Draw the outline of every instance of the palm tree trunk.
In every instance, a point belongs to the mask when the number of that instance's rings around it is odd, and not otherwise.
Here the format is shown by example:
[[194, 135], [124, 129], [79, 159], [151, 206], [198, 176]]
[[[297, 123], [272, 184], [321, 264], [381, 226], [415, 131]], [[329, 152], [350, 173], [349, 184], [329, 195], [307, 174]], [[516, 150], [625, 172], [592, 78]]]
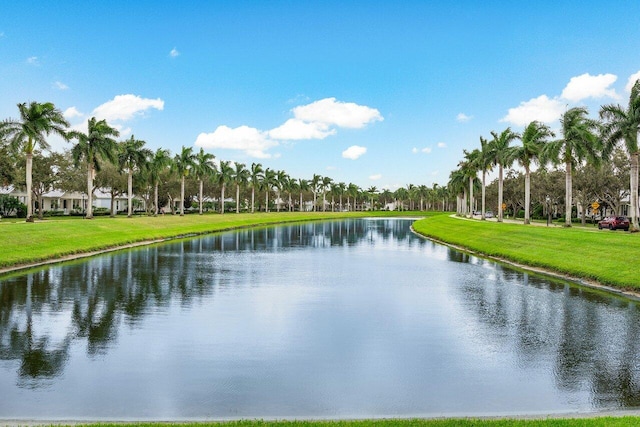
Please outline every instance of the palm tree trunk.
[[93, 219], [92, 206], [92, 201], [93, 179], [94, 170], [92, 162], [88, 164], [87, 180], [87, 202], [86, 213], [85, 217], [88, 219]]
[[323, 191], [323, 204], [322, 211], [325, 212], [326, 210], [326, 193], [327, 192]]
[[314, 203], [313, 210], [315, 213], [317, 206], [317, 194], [314, 190], [313, 195], [314, 193]]
[[159, 203], [158, 194], [158, 183], [156, 182], [154, 186], [154, 198], [155, 208], [155, 212], [154, 216], [157, 216], [159, 212], [159, 208], [158, 203]]
[[572, 224], [571, 220], [572, 206], [572, 166], [571, 162], [566, 162], [566, 185], [565, 192], [566, 190], [565, 205], [565, 226], [570, 228]]
[[528, 166], [525, 169], [525, 213], [524, 224], [530, 224], [530, 170]]
[[180, 216], [184, 216], [184, 203], [185, 183], [185, 177], [183, 174], [181, 181], [181, 191], [180, 210]]
[[220, 213], [223, 214], [224, 214], [224, 209], [225, 191], [225, 184], [223, 183], [221, 187], [221, 191], [220, 208]]
[[473, 216], [473, 179], [471, 176], [469, 179], [469, 190], [470, 194], [469, 199], [469, 217], [472, 218]]
[[113, 218], [116, 216], [115, 205], [115, 194], [113, 190], [113, 188], [111, 192], [110, 209], [110, 217]]
[[630, 196], [632, 227], [634, 230], [638, 230], [640, 228], [638, 216], [638, 184], [639, 162], [639, 153], [635, 152], [630, 155], [630, 188], [631, 192]]
[[266, 200], [265, 208], [265, 212], [268, 213], [269, 211], [269, 189], [267, 189], [265, 193], [265, 202]]
[[503, 220], [503, 207], [502, 209], [503, 201], [503, 168], [502, 164], [499, 164], [499, 178], [498, 199], [498, 222], [502, 222]]
[[32, 191], [32, 165], [33, 153], [29, 152], [26, 155], [26, 203], [27, 207], [26, 222], [33, 222], [33, 214]]
[[292, 195], [290, 191], [288, 195], [289, 197], [289, 212], [292, 212], [293, 207], [292, 204]]
[[[486, 173], [483, 169], [482, 180], [482, 191], [481, 212], [481, 220], [485, 220], [486, 200]], [[444, 201], [443, 203], [443, 208], [444, 206]]]
[[251, 204], [251, 212], [254, 213], [255, 211], [255, 185], [252, 185], [252, 189]]
[[203, 181], [201, 178], [199, 181], [199, 215], [202, 215], [203, 213]]
[[303, 210], [303, 193], [301, 189], [300, 196], [300, 202], [299, 211], [302, 212]]
[[240, 186], [241, 185], [237, 184], [236, 193], [236, 211], [237, 215], [239, 212], [239, 208], [240, 204], [239, 199], [240, 190]]
[[133, 171], [129, 170], [128, 175], [128, 217], [131, 218], [132, 216], [132, 172]]

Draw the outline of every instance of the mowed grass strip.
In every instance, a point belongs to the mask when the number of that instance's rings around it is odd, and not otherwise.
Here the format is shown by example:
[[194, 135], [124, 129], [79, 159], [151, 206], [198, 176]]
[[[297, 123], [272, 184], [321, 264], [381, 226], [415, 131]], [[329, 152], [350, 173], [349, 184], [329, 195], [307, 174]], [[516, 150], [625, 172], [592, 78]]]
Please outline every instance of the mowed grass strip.
[[313, 212], [307, 213], [291, 212], [271, 213], [237, 214], [229, 213], [223, 215], [215, 214], [196, 215], [191, 214], [181, 217], [177, 215], [167, 215], [154, 217], [140, 216], [129, 218], [119, 216], [115, 218], [99, 217], [89, 220], [78, 218], [50, 219], [29, 224], [23, 221], [8, 222], [0, 221], [0, 268], [30, 264], [47, 260], [61, 258], [65, 256], [115, 248], [134, 243], [209, 233], [237, 228], [290, 222], [378, 216], [398, 216], [393, 212]]
[[178, 423], [174, 424], [166, 423], [104, 424], [87, 424], [87, 426], [114, 427], [167, 427], [171, 426], [184, 427], [513, 427], [628, 427], [640, 425], [640, 417], [632, 417], [561, 418], [535, 419], [474, 419], [468, 418], [462, 419], [458, 418], [446, 419], [385, 419], [363, 420], [338, 420], [326, 421], [318, 420], [280, 421], [246, 420], [222, 422], [202, 423]]
[[605, 284], [636, 291], [640, 289], [640, 280], [637, 267], [640, 255], [640, 234], [578, 227], [569, 228], [559, 227], [546, 227], [509, 223], [499, 223], [490, 221], [466, 220], [445, 215], [434, 215], [414, 223], [415, 231], [425, 236], [468, 249], [489, 256], [498, 257], [526, 265], [543, 268], [570, 275], [579, 278], [593, 280]]

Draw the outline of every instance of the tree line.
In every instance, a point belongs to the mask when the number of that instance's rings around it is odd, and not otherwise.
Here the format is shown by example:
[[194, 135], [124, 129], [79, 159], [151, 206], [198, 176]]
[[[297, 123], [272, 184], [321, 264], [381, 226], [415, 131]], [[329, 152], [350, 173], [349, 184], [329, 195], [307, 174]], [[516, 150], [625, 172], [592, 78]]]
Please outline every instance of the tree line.
[[[309, 179], [293, 178], [284, 171], [265, 168], [258, 162], [248, 166], [242, 163], [221, 160], [215, 164], [213, 154], [183, 146], [180, 152], [172, 155], [170, 151], [162, 148], [153, 151], [145, 147], [146, 142], [131, 135], [128, 139], [118, 142], [119, 132], [104, 120], [88, 119], [86, 132], [71, 130], [61, 111], [51, 103], [18, 103], [19, 119], [7, 119], [0, 123], [0, 175], [3, 187], [10, 184], [26, 189], [26, 221], [33, 221], [34, 206], [43, 207], [42, 196], [53, 189], [81, 192], [87, 195], [85, 218], [93, 218], [93, 194], [96, 189], [103, 189], [111, 194], [111, 216], [116, 215], [114, 198], [127, 194], [127, 216], [133, 216], [134, 194], [143, 199], [148, 214], [158, 215], [164, 205], [173, 210], [174, 201], [178, 202], [180, 216], [197, 207], [199, 214], [213, 208], [221, 214], [230, 210], [251, 212], [277, 210], [358, 210], [383, 208], [392, 203], [395, 209], [451, 209], [450, 195], [446, 187], [410, 184], [395, 191], [381, 190], [374, 186], [364, 189], [352, 183], [336, 182], [332, 178], [315, 174]], [[72, 148], [64, 153], [54, 153], [46, 139], [51, 133], [73, 143]], [[43, 209], [38, 208], [38, 216], [43, 217]], [[224, 205], [229, 197], [235, 201]], [[42, 151], [50, 151], [46, 157]]]
[[[610, 104], [600, 107], [599, 120], [588, 117], [588, 109], [584, 107], [569, 108], [561, 117], [559, 135], [555, 134], [548, 126], [537, 121], [531, 121], [520, 134], [508, 128], [500, 133], [492, 131], [490, 140], [480, 137], [480, 147], [470, 151], [464, 150], [464, 157], [449, 177], [449, 189], [456, 194], [457, 212], [462, 215], [472, 214], [474, 202], [474, 188], [481, 191], [481, 218], [485, 220], [486, 206], [486, 175], [497, 167], [497, 220], [503, 221], [505, 169], [517, 164], [522, 168], [523, 200], [520, 204], [524, 211], [524, 223], [529, 225], [531, 218], [532, 175], [540, 178], [540, 187], [544, 187], [543, 180], [550, 176], [546, 168], [551, 165], [564, 170], [564, 201], [558, 201], [552, 196], [562, 184], [556, 182], [555, 187], [546, 189], [546, 195], [535, 189], [537, 195], [536, 206], [548, 209], [550, 204], [565, 206], [565, 226], [571, 226], [574, 205], [580, 207], [584, 215], [590, 203], [596, 201], [616, 212], [620, 211], [621, 199], [628, 195], [632, 228], [638, 231], [638, 134], [640, 130], [640, 79], [631, 90], [628, 105]], [[628, 186], [610, 185], [611, 181], [625, 174], [629, 177]], [[625, 155], [629, 171], [615, 159]], [[574, 185], [574, 174], [581, 174], [580, 186]], [[536, 163], [541, 169], [533, 175], [530, 167]], [[598, 182], [589, 181], [584, 174], [599, 178]], [[520, 140], [521, 146], [510, 146], [515, 140]], [[515, 178], [520, 174], [512, 173], [511, 178]]]

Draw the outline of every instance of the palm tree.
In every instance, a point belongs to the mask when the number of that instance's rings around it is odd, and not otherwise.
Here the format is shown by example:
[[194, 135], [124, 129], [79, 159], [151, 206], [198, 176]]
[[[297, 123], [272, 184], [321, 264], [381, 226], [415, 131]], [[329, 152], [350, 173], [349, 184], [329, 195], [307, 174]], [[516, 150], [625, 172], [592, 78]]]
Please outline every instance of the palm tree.
[[157, 149], [157, 150], [151, 159], [148, 166], [150, 182], [154, 187], [154, 216], [157, 216], [159, 209], [158, 189], [161, 172], [170, 166], [172, 160], [169, 151], [164, 149]]
[[181, 191], [180, 212], [180, 216], [184, 216], [185, 183], [186, 178], [194, 167], [195, 166], [196, 158], [192, 151], [192, 147], [186, 147], [182, 146], [181, 152], [175, 156], [172, 164], [172, 168], [181, 178]]
[[298, 181], [298, 180], [289, 177], [287, 183], [287, 187], [289, 203], [289, 212], [292, 212], [294, 209], [294, 205], [292, 200], [292, 196], [294, 192], [300, 191], [300, 185]]
[[302, 212], [303, 210], [303, 193], [310, 190], [310, 185], [308, 180], [303, 179], [299, 179], [298, 182], [298, 186], [300, 193], [299, 198], [300, 196], [299, 211]]
[[367, 195], [368, 194], [370, 201], [370, 210], [375, 210], [374, 207], [374, 199], [378, 192], [378, 190], [376, 186], [370, 186], [366, 191]]
[[194, 157], [194, 162], [192, 168], [195, 177], [199, 182], [199, 194], [198, 198], [199, 204], [199, 215], [203, 215], [203, 207], [204, 201], [203, 190], [205, 178], [206, 179], [214, 176], [216, 169], [213, 161], [216, 156], [210, 153], [205, 153], [203, 148], [200, 148], [199, 152]]
[[550, 137], [554, 137], [554, 133], [550, 130], [548, 126], [537, 121], [533, 121], [526, 126], [523, 132], [521, 139], [522, 145], [514, 147], [513, 156], [525, 170], [525, 211], [524, 224], [530, 224], [530, 167], [532, 162], [536, 162], [540, 157], [543, 147]]
[[336, 191], [339, 196], [339, 209], [341, 212], [344, 211], [343, 202], [343, 195], [345, 194], [347, 186], [344, 182], [341, 182], [336, 185]]
[[357, 211], [357, 198], [360, 192], [360, 188], [356, 185], [352, 183], [351, 183], [349, 184], [348, 184], [346, 192], [347, 196], [347, 204], [350, 205], [350, 197], [353, 197], [354, 202], [353, 203], [353, 211]]
[[584, 107], [574, 107], [565, 112], [560, 119], [562, 139], [547, 143], [543, 151], [543, 158], [556, 164], [564, 162], [565, 168], [565, 226], [570, 228], [572, 209], [572, 169], [578, 163], [587, 160], [596, 164], [598, 157], [599, 140], [595, 133], [599, 126], [597, 121], [587, 118], [588, 110]]
[[492, 147], [492, 152], [494, 156], [494, 164], [498, 165], [499, 170], [498, 195], [498, 222], [502, 222], [503, 218], [503, 168], [511, 165], [513, 161], [513, 151], [509, 145], [513, 141], [520, 138], [520, 134], [513, 132], [509, 127], [499, 134], [493, 131], [491, 133], [493, 140], [491, 141]]
[[[486, 174], [492, 170], [493, 163], [496, 155], [493, 152], [493, 144], [489, 143], [486, 139], [480, 136], [480, 154], [477, 160], [478, 169], [482, 172], [482, 185], [481, 216], [481, 220], [485, 220], [486, 204]], [[445, 210], [443, 201], [443, 211]]]
[[469, 209], [468, 213], [469, 217], [473, 217], [474, 205], [474, 199], [473, 192], [474, 184], [477, 178], [477, 173], [479, 169], [479, 164], [481, 156], [481, 152], [479, 149], [475, 149], [470, 152], [463, 149], [465, 160], [458, 165], [462, 170], [469, 183]]
[[261, 163], [252, 163], [250, 173], [250, 179], [252, 191], [251, 202], [251, 212], [254, 213], [255, 209], [255, 191], [256, 187], [259, 187], [262, 177], [263, 171]]
[[331, 178], [327, 177], [323, 177], [321, 181], [321, 185], [323, 196], [323, 204], [322, 211], [325, 212], [326, 210], [326, 193], [330, 186], [333, 181]]
[[266, 201], [265, 212], [269, 212], [269, 194], [273, 187], [276, 183], [276, 172], [268, 168], [264, 171], [264, 175], [262, 177], [262, 186], [265, 191], [265, 199]]
[[217, 173], [215, 175], [215, 182], [221, 187], [220, 208], [220, 213], [224, 215], [224, 211], [225, 193], [226, 185], [232, 181], [233, 177], [233, 169], [230, 165], [230, 161], [221, 161], [219, 165]]
[[17, 104], [21, 119], [16, 121], [9, 119], [0, 124], [0, 132], [9, 142], [12, 148], [17, 150], [21, 149], [26, 156], [26, 190], [27, 222], [33, 222], [32, 185], [33, 152], [39, 144], [42, 149], [50, 149], [45, 137], [52, 133], [59, 135], [69, 141], [69, 136], [65, 129], [69, 126], [61, 111], [56, 109], [53, 103], [42, 103], [32, 102], [28, 105], [24, 103]]
[[626, 109], [619, 105], [614, 105], [610, 104], [601, 107], [600, 114], [600, 118], [606, 120], [602, 128], [603, 148], [603, 157], [608, 157], [621, 140], [623, 142], [629, 157], [630, 171], [630, 205], [632, 225], [634, 232], [640, 228], [638, 216], [638, 189], [639, 157], [638, 134], [640, 131], [640, 79], [634, 85], [631, 91], [628, 107]]
[[317, 207], [317, 192], [318, 192], [321, 185], [322, 180], [322, 176], [316, 174], [315, 173], [309, 183], [314, 196], [313, 209], [313, 211], [316, 211]]
[[136, 140], [133, 134], [130, 139], [126, 140], [119, 144], [118, 156], [118, 163], [121, 170], [126, 170], [128, 178], [128, 217], [131, 218], [133, 213], [132, 207], [133, 193], [133, 174], [136, 169], [140, 170], [146, 166], [147, 160], [153, 153], [148, 149], [143, 148], [146, 142], [142, 140]]
[[450, 173], [448, 188], [451, 193], [456, 194], [456, 211], [457, 215], [466, 215], [466, 203], [467, 181], [467, 177], [462, 169], [456, 169]]
[[277, 212], [281, 211], [280, 210], [281, 194], [285, 189], [287, 185], [289, 177], [285, 171], [280, 170], [275, 173], [275, 187], [277, 191], [276, 208]]
[[245, 186], [249, 181], [250, 175], [250, 171], [245, 168], [245, 164], [236, 162], [235, 165], [235, 170], [233, 174], [233, 179], [236, 184], [236, 213], [239, 213], [240, 201], [240, 190], [241, 186]]
[[115, 162], [116, 158], [117, 144], [113, 137], [118, 137], [119, 132], [107, 124], [105, 119], [98, 121], [93, 116], [88, 122], [88, 129], [87, 134], [75, 131], [69, 132], [69, 136], [78, 140], [77, 144], [72, 149], [72, 154], [76, 168], [83, 160], [87, 167], [87, 194], [88, 198], [87, 203], [86, 218], [90, 219], [93, 218], [92, 211], [93, 182], [96, 172], [100, 170], [102, 161]]

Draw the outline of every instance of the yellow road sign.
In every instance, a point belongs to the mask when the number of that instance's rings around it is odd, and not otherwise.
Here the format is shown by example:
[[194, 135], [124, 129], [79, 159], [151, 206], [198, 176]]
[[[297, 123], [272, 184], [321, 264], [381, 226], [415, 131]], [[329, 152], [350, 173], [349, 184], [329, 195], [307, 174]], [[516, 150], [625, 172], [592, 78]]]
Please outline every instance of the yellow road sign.
[[597, 210], [600, 206], [600, 204], [596, 201], [591, 204], [591, 206], [593, 210]]

